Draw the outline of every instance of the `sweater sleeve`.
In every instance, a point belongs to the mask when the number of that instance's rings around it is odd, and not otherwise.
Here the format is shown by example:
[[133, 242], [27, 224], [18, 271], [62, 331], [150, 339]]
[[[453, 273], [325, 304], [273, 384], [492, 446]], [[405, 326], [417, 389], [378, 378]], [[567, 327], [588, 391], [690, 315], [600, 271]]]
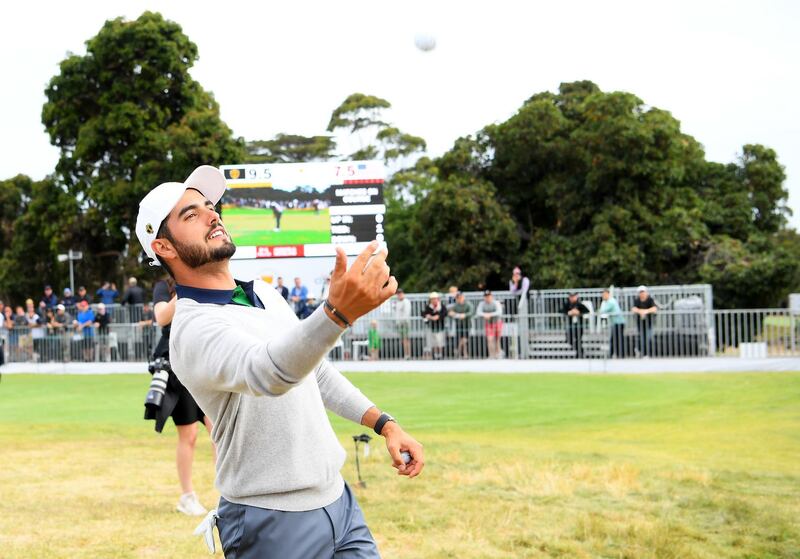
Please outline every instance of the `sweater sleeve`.
[[200, 315], [173, 321], [170, 343], [170, 352], [173, 358], [173, 363], [192, 376], [201, 385], [210, 390], [245, 393], [257, 396], [264, 395], [281, 395], [300, 383], [307, 375], [313, 371], [334, 345], [342, 331], [320, 308], [304, 321], [297, 321], [279, 335], [265, 342], [239, 325], [223, 319]]
[[359, 424], [365, 412], [375, 405], [367, 397], [338, 371], [331, 363], [324, 359], [316, 370], [316, 378], [325, 407], [339, 416]]

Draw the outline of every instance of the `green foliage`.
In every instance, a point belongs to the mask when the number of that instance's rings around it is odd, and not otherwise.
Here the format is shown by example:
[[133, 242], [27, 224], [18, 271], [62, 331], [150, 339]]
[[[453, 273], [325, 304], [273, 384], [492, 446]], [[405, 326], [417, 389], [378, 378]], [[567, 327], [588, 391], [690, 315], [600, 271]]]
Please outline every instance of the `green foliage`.
[[424, 152], [426, 145], [424, 139], [403, 132], [386, 121], [382, 111], [391, 107], [390, 103], [384, 99], [359, 93], [354, 93], [347, 97], [344, 102], [333, 111], [327, 130], [331, 132], [338, 130], [357, 138], [361, 147], [344, 158], [358, 160], [382, 159], [388, 164], [396, 160]]
[[498, 281], [509, 266], [516, 253], [518, 240], [515, 233], [515, 224], [497, 200], [494, 187], [489, 182], [475, 179], [454, 177], [437, 183], [419, 203], [408, 231], [409, 236], [414, 239], [415, 269], [408, 279], [408, 287], [418, 290], [426, 290], [433, 286], [441, 287], [452, 284], [473, 286], [488, 280]]
[[308, 137], [294, 134], [285, 134], [279, 133], [271, 140], [257, 140], [245, 142], [247, 154], [244, 163], [293, 163], [319, 161], [326, 161], [332, 158], [336, 145], [333, 137], [321, 135]]
[[44, 283], [67, 278], [67, 267], [57, 263], [56, 258], [60, 246], [71, 246], [81, 231], [78, 217], [80, 213], [76, 199], [54, 183], [51, 179], [36, 182], [25, 176], [21, 175], [0, 183], [0, 233], [3, 237], [3, 250], [0, 257], [0, 292], [6, 300], [18, 304], [26, 298], [41, 293]]
[[[790, 290], [800, 288], [800, 245], [796, 233], [785, 229], [787, 215], [784, 171], [774, 151], [761, 145], [745, 145], [737, 162], [726, 165], [707, 162], [699, 142], [680, 131], [680, 124], [669, 112], [650, 106], [628, 92], [602, 92], [594, 83], [583, 81], [561, 85], [557, 94], [546, 92], [533, 95], [511, 118], [456, 141], [452, 149], [435, 161], [431, 194], [452, 180], [488, 181], [495, 189], [499, 211], [507, 211], [518, 232], [522, 264], [537, 289], [582, 285], [709, 282], [714, 284], [717, 306], [774, 306], [782, 303]], [[422, 231], [430, 231], [429, 216], [418, 211], [426, 201], [419, 199], [416, 217]], [[461, 255], [458, 265], [469, 268], [471, 255]], [[454, 222], [450, 235], [465, 236]]]
[[138, 241], [131, 236], [140, 199], [152, 188], [161, 182], [187, 176], [199, 164], [219, 164], [241, 159], [244, 155], [241, 143], [233, 139], [231, 130], [220, 120], [218, 103], [188, 73], [198, 56], [197, 49], [176, 23], [164, 19], [160, 14], [146, 12], [133, 22], [119, 18], [107, 21], [98, 34], [87, 42], [86, 55], [71, 55], [61, 62], [59, 73], [52, 78], [45, 91], [47, 99], [42, 112], [42, 119], [53, 144], [61, 150], [55, 177], [79, 202], [85, 217], [79, 249], [127, 255], [126, 266], [132, 270], [137, 267]]

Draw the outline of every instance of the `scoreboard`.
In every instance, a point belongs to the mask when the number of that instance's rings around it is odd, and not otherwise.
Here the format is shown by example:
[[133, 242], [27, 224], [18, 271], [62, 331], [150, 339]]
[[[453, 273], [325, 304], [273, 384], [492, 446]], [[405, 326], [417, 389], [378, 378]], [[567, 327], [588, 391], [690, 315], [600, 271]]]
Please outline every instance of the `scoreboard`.
[[228, 187], [222, 201], [222, 219], [238, 249], [233, 259], [292, 258], [334, 256], [336, 245], [341, 246], [349, 256], [357, 254], [372, 240], [384, 241], [385, 207], [383, 193], [386, 171], [382, 161], [346, 161], [336, 162], [221, 165]]

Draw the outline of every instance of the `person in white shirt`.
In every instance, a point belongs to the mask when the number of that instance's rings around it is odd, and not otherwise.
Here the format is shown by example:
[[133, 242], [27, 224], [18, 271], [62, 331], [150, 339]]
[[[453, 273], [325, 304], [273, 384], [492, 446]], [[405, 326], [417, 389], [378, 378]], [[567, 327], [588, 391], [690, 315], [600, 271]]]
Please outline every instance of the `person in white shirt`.
[[411, 312], [411, 302], [405, 296], [403, 288], [397, 288], [396, 297], [394, 301], [394, 313], [395, 321], [398, 333], [402, 342], [403, 352], [403, 357], [406, 361], [411, 358], [411, 347], [409, 335]]

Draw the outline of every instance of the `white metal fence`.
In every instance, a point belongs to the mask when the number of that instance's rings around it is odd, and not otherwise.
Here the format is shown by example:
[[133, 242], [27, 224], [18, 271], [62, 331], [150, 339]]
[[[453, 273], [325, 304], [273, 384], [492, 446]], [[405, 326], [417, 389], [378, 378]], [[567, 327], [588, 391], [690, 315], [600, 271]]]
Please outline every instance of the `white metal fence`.
[[[514, 359], [613, 359], [729, 356], [762, 357], [800, 356], [799, 321], [788, 309], [767, 309], [707, 311], [703, 309], [687, 310], [659, 310], [648, 323], [631, 313], [623, 313], [621, 324], [615, 326], [612, 319], [592, 313], [575, 320], [560, 313], [540, 313], [504, 314], [496, 322], [488, 322], [481, 316], [449, 317], [437, 327], [421, 319], [422, 305], [416, 305], [411, 318], [400, 320], [393, 317], [393, 307], [390, 303], [361, 319], [342, 336], [329, 356], [336, 360], [469, 359], [499, 358]], [[107, 328], [79, 331], [72, 327], [18, 327], [0, 332], [4, 362], [146, 361], [160, 335], [157, 326], [134, 323], [111, 323]]]

